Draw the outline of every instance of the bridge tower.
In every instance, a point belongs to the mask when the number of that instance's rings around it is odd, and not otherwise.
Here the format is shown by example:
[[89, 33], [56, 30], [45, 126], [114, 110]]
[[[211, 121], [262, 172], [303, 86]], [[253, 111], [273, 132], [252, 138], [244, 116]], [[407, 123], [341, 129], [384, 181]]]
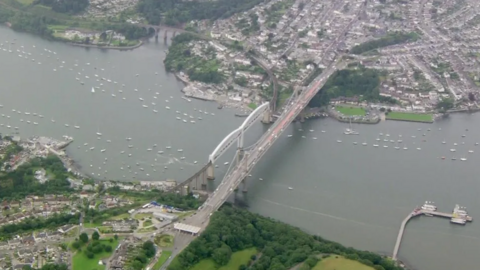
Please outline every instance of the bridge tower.
[[159, 31], [161, 29], [157, 28], [155, 30], [155, 40], [158, 41], [158, 37]]
[[214, 166], [213, 162], [209, 162], [206, 172], [207, 172], [207, 179], [209, 180], [213, 180], [215, 179], [214, 170]]
[[271, 109], [266, 110], [263, 114], [263, 116], [261, 122], [265, 124], [269, 124], [273, 122], [272, 119], [273, 121], [273, 113]]

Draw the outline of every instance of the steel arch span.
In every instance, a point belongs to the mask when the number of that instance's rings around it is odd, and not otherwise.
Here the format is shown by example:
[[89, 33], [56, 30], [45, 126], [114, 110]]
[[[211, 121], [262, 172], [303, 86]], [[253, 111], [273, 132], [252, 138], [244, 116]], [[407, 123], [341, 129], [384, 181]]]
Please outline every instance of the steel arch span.
[[224, 138], [209, 156], [209, 162], [213, 164], [218, 158], [222, 155], [236, 142], [237, 142], [238, 147], [243, 147], [243, 141], [244, 133], [257, 121], [262, 118], [263, 114], [269, 109], [269, 104], [270, 103], [266, 102], [256, 108], [244, 121], [241, 126], [233, 131]]

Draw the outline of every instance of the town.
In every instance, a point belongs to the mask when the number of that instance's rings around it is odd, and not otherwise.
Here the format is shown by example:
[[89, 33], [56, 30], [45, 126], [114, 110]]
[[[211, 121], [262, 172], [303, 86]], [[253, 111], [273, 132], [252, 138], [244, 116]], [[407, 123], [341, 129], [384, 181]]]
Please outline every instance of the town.
[[[199, 33], [209, 33], [210, 40], [191, 40], [186, 45], [191, 51], [190, 59], [198, 57], [209, 63], [205, 68], [213, 68], [226, 79], [209, 83], [193, 74], [193, 78], [175, 67], [176, 63], [172, 64], [179, 77], [188, 84], [184, 90], [187, 96], [210, 100], [216, 100], [225, 105], [237, 104], [241, 107], [255, 108], [258, 103], [271, 98], [272, 86], [267, 75], [269, 69], [275, 74], [280, 88], [279, 101], [282, 105], [293, 92], [305, 86], [327, 66], [336, 57], [347, 59], [349, 64], [346, 69], [356, 72], [359, 68], [376, 71], [379, 78], [376, 88], [380, 97], [370, 100], [359, 95], [338, 95], [332, 99], [330, 105], [343, 105], [370, 108], [384, 108], [394, 112], [427, 114], [440, 108], [439, 101], [451, 99], [454, 104], [444, 107], [458, 111], [479, 109], [476, 101], [479, 95], [478, 50], [475, 31], [478, 26], [478, 3], [459, 1], [411, 1], [400, 4], [393, 1], [328, 1], [320, 3], [313, 1], [274, 0], [263, 3], [245, 12], [236, 14], [229, 18], [214, 21], [211, 25], [202, 21], [191, 22], [197, 27]], [[252, 51], [261, 63], [252, 59]], [[331, 44], [340, 38], [340, 42]]]

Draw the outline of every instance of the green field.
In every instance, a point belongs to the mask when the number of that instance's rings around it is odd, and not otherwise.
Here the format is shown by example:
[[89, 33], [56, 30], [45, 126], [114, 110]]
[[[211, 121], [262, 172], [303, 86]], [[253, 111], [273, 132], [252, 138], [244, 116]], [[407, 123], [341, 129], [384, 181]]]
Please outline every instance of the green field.
[[253, 110], [255, 110], [257, 108], [257, 104], [253, 102], [252, 102], [248, 104], [248, 107], [252, 109]]
[[[218, 267], [212, 259], [206, 259], [202, 260], [191, 268], [190, 270], [238, 270], [241, 264], [247, 265], [251, 258], [251, 256], [257, 254], [256, 248], [250, 248], [240, 251], [234, 252], [231, 257], [227, 265]], [[355, 268], [351, 270], [356, 270]], [[364, 269], [359, 269], [362, 270]]]
[[77, 252], [73, 257], [73, 270], [104, 270], [106, 266], [102, 265], [97, 264], [101, 259], [105, 259], [109, 257], [113, 254], [113, 252], [118, 245], [119, 241], [118, 240], [114, 240], [111, 244], [109, 240], [98, 240], [100, 241], [104, 244], [112, 247], [112, 252], [104, 252], [97, 254], [95, 254], [94, 258], [90, 259], [86, 257], [85, 253], [81, 252]]
[[174, 236], [167, 234], [162, 234], [164, 235], [157, 236], [154, 241], [155, 243], [156, 244], [161, 247], [169, 247], [173, 246], [174, 240]]
[[338, 256], [333, 257], [333, 256], [320, 260], [322, 261], [318, 262], [316, 266], [311, 269], [314, 270], [374, 270], [374, 268], [368, 266], [356, 261], [346, 259], [342, 257]]
[[172, 251], [162, 251], [162, 253], [160, 257], [153, 267], [153, 270], [159, 270], [162, 265], [166, 262], [172, 253]]
[[216, 270], [217, 268], [216, 264], [215, 263], [212, 259], [205, 259], [203, 260], [202, 260], [191, 268], [188, 270]]
[[31, 5], [34, 1], [35, 0], [15, 0], [18, 2], [22, 4], [23, 5], [28, 6], [26, 5]]
[[151, 220], [145, 220], [143, 223], [143, 227], [148, 227], [154, 224], [153, 223]]
[[355, 116], [353, 115], [363, 116], [366, 114], [365, 109], [356, 107], [337, 106], [335, 106], [335, 109], [344, 115], [349, 116]]
[[404, 120], [409, 121], [428, 122], [432, 122], [433, 120], [433, 115], [431, 114], [408, 113], [400, 112], [389, 112], [386, 116], [387, 121], [388, 120]]

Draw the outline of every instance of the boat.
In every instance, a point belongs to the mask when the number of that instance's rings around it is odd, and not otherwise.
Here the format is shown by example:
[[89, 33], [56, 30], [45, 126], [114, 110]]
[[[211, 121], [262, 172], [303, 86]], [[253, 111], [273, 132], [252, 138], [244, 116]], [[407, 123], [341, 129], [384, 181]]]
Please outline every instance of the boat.
[[363, 146], [367, 146], [367, 143], [365, 142], [362, 143]]
[[434, 202], [426, 201], [425, 201], [424, 205], [420, 208], [423, 210], [432, 211], [436, 211], [437, 209], [437, 208], [434, 204]]
[[102, 153], [106, 151], [106, 149], [102, 149], [101, 151]]
[[466, 220], [462, 218], [452, 218], [450, 221], [450, 222], [455, 224], [464, 225], [466, 224]]
[[452, 157], [451, 160], [456, 160], [456, 158], [454, 157]]
[[144, 104], [145, 105], [141, 105], [143, 106], [141, 107], [148, 108], [148, 106]]
[[354, 145], [357, 145], [357, 142], [353, 142]]
[[472, 150], [467, 151], [470, 153], [471, 153], [475, 152]]
[[460, 158], [461, 161], [467, 161], [467, 158]]
[[176, 151], [180, 152], [183, 152], [183, 149], [179, 149]]
[[351, 126], [351, 120], [350, 118], [349, 127], [350, 128], [346, 128], [344, 132], [345, 135], [359, 135], [359, 133], [353, 130]]
[[224, 165], [228, 165], [229, 163], [230, 162], [225, 162]]
[[150, 148], [148, 148], [147, 151], [152, 151], [152, 149]]
[[373, 144], [373, 147], [378, 147], [380, 145], [376, 144]]
[[291, 135], [287, 135], [288, 138], [289, 136], [289, 138], [293, 136], [294, 135], [289, 134]]
[[417, 150], [421, 150], [420, 146], [419, 148], [418, 146]]
[[337, 143], [341, 143], [342, 141], [341, 140], [337, 140]]
[[455, 152], [457, 150], [455, 149], [450, 149], [450, 152]]
[[292, 187], [288, 187], [289, 190], [293, 190], [293, 188]]
[[79, 129], [80, 129], [80, 126], [76, 125], [75, 124], [74, 128]]
[[98, 132], [95, 134], [98, 136], [102, 136], [102, 133]]
[[259, 181], [263, 181], [263, 178], [259, 178]]
[[166, 146], [166, 149], [171, 149], [171, 146]]

